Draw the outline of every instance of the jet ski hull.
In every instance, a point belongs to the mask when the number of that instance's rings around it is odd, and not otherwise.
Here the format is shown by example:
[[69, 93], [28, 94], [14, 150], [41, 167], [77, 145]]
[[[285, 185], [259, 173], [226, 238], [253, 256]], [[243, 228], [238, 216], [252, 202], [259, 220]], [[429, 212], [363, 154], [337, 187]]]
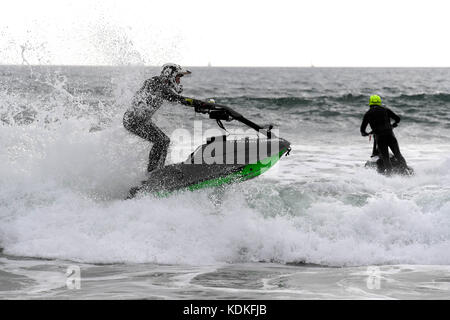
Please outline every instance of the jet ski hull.
[[[214, 137], [215, 139], [203, 145], [184, 162], [165, 166], [151, 172], [148, 179], [142, 182], [141, 186], [130, 189], [130, 199], [138, 194], [152, 193], [161, 196], [167, 195], [176, 190], [194, 190], [239, 182], [254, 178], [262, 174], [274, 165], [282, 156], [290, 151], [290, 143], [284, 139], [250, 140], [236, 140], [228, 141], [217, 139], [222, 137]], [[267, 152], [258, 152], [264, 144]], [[226, 158], [228, 149], [228, 155], [231, 148], [231, 160]], [[218, 148], [221, 144], [223, 148]], [[238, 152], [240, 148], [243, 152]]]

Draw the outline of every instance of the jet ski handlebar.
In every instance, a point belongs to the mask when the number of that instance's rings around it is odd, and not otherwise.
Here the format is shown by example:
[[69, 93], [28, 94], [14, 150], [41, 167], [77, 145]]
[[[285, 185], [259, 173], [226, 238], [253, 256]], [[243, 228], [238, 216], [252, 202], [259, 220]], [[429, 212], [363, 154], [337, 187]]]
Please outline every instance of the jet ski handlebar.
[[275, 135], [270, 132], [273, 127], [272, 124], [266, 128], [259, 125], [246, 118], [241, 114], [227, 106], [217, 104], [189, 98], [186, 98], [190, 105], [194, 107], [195, 112], [200, 113], [208, 114], [211, 119], [217, 120], [219, 126], [224, 126], [219, 122], [222, 120], [229, 121], [236, 120], [261, 133], [268, 137], [269, 139]]

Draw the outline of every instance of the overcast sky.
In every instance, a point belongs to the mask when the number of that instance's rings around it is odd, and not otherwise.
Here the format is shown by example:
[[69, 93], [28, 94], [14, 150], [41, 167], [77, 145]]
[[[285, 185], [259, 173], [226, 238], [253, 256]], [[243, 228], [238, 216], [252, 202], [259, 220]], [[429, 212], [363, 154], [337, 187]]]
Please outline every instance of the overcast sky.
[[191, 66], [206, 66], [209, 62], [214, 66], [325, 66], [450, 66], [450, 43], [449, 39], [450, 23], [448, 1], [382, 0], [373, 1], [353, 0], [319, 0], [297, 1], [277, 0], [269, 1], [229, 0], [225, 1], [201, 0], [180, 1], [118, 0], [103, 1], [81, 0], [16, 0], [2, 2], [0, 13], [0, 64], [19, 64], [27, 62], [33, 64], [136, 64], [159, 65], [169, 61]]

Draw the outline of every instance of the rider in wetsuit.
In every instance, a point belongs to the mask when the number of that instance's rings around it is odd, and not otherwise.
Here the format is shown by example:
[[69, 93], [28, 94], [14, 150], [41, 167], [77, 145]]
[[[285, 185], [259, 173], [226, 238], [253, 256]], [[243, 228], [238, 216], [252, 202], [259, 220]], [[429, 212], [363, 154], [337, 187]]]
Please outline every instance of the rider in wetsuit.
[[184, 97], [180, 95], [183, 89], [179, 79], [184, 75], [191, 74], [189, 70], [184, 69], [178, 65], [169, 63], [163, 66], [160, 76], [156, 76], [146, 80], [143, 85], [137, 92], [132, 101], [132, 106], [124, 113], [123, 124], [126, 129], [142, 138], [152, 142], [153, 146], [149, 154], [148, 173], [163, 166], [166, 158], [170, 140], [166, 134], [153, 123], [152, 118], [153, 114], [159, 109], [164, 101], [174, 102], [189, 106], [202, 105], [201, 101]]
[[[360, 129], [362, 136], [367, 136], [366, 128], [369, 123], [371, 126], [375, 141], [378, 147], [378, 151], [383, 162], [387, 174], [391, 173], [393, 168], [390, 160], [388, 147], [391, 149], [395, 157], [403, 168], [407, 166], [406, 162], [400, 151], [398, 143], [392, 129], [396, 127], [400, 121], [400, 117], [389, 109], [381, 105], [381, 98], [375, 94], [370, 97], [369, 104], [370, 108], [364, 116]], [[390, 119], [396, 121], [391, 125]], [[374, 148], [374, 154], [375, 152], [375, 146]]]

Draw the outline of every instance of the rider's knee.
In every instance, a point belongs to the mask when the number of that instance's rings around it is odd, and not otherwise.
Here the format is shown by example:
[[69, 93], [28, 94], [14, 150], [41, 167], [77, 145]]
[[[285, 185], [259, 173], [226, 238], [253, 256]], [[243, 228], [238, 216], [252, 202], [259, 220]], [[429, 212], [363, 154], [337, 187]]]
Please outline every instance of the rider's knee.
[[170, 144], [170, 138], [165, 135], [161, 135], [157, 140], [155, 143], [155, 147], [159, 149], [168, 149], [168, 148]]
[[161, 143], [166, 146], [167, 144], [167, 147], [170, 143], [170, 138], [166, 135], [164, 134], [161, 139]]

